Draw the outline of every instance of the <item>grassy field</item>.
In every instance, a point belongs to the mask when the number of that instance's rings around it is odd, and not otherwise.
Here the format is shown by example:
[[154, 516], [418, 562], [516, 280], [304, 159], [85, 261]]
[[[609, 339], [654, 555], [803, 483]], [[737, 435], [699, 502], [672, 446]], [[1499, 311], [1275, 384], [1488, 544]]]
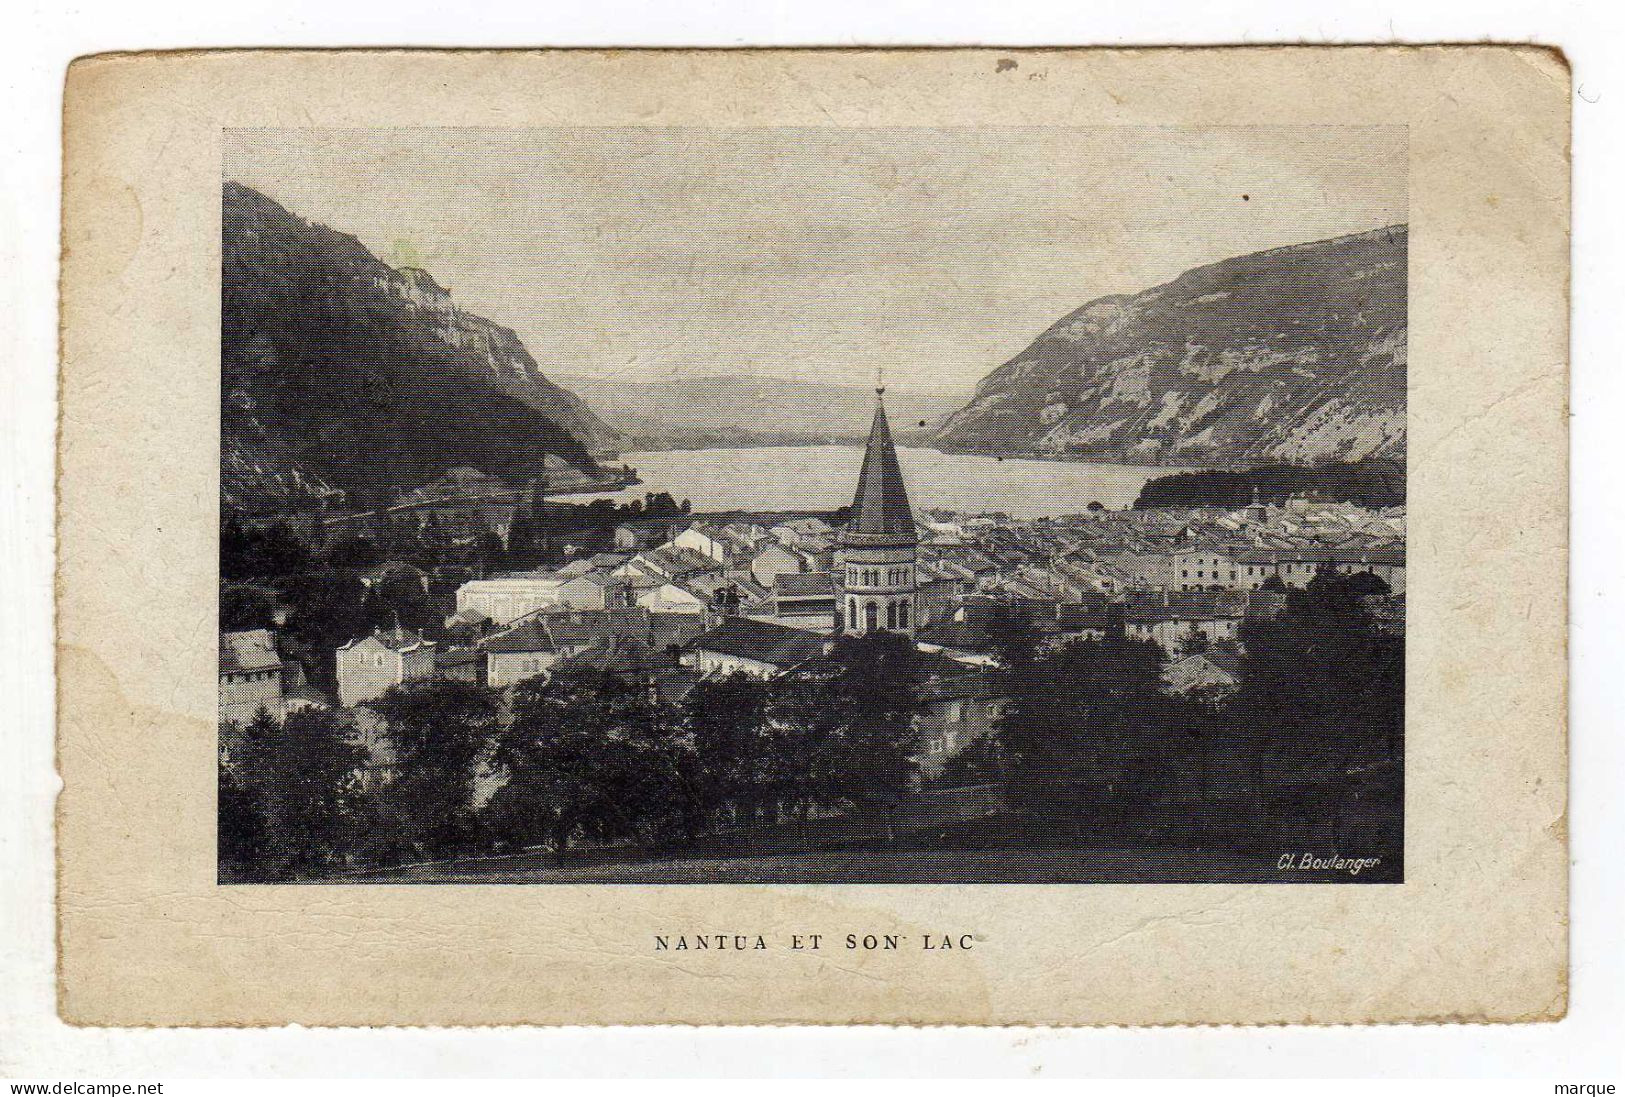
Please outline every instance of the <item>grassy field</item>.
[[1335, 874], [1278, 872], [1272, 860], [1232, 853], [1205, 854], [1164, 848], [1101, 850], [1033, 849], [924, 849], [896, 848], [825, 850], [767, 856], [675, 859], [556, 867], [551, 854], [540, 852], [406, 867], [366, 878], [367, 882], [394, 883], [723, 884], [869, 884], [1247, 882], [1328, 882]]
[[814, 821], [807, 826], [781, 825], [710, 838], [692, 849], [654, 853], [630, 847], [581, 849], [571, 853], [562, 866], [552, 852], [541, 849], [404, 866], [348, 879], [376, 883], [742, 884], [1185, 883], [1382, 883], [1402, 879], [1402, 864], [1393, 856], [1352, 876], [1347, 870], [1281, 867], [1282, 857], [1332, 854], [1333, 850], [1304, 842], [1231, 843], [1230, 847], [1190, 842], [1095, 838], [1071, 844], [1027, 834], [1020, 818], [998, 811], [967, 819], [947, 818], [953, 812], [917, 813], [896, 829], [893, 841], [871, 820], [837, 817]]

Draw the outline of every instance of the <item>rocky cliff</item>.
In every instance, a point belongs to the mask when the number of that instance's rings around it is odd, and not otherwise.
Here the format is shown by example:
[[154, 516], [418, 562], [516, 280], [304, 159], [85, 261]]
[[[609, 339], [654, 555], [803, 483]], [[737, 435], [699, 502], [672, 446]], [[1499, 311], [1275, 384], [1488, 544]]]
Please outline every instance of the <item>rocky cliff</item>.
[[573, 394], [549, 381], [512, 330], [461, 309], [426, 270], [387, 266], [352, 237], [304, 220], [254, 190], [229, 182], [222, 193], [222, 496], [224, 504], [251, 507], [302, 501], [326, 495], [386, 493], [426, 482], [457, 466], [470, 466], [517, 483], [537, 474], [551, 453], [590, 477], [602, 474], [594, 457], [617, 449], [620, 439]]
[[1253, 254], [1194, 269], [1169, 283], [1132, 296], [1101, 297], [1059, 320], [1020, 354], [982, 379], [970, 404], [947, 418], [935, 437], [942, 448], [1013, 455], [1038, 454], [1156, 464], [1240, 466], [1269, 462], [1310, 463], [1378, 457], [1405, 459], [1407, 226], [1398, 226]]

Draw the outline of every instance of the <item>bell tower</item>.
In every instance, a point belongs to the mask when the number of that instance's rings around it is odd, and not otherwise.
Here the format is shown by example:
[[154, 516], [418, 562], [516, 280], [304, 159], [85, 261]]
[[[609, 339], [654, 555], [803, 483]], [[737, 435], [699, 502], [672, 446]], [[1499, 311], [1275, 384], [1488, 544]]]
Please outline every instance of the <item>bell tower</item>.
[[915, 595], [918, 536], [884, 407], [884, 385], [877, 384], [875, 413], [858, 480], [850, 521], [841, 535], [836, 575], [841, 594], [840, 613], [843, 632], [857, 635], [885, 631], [911, 635], [918, 623]]

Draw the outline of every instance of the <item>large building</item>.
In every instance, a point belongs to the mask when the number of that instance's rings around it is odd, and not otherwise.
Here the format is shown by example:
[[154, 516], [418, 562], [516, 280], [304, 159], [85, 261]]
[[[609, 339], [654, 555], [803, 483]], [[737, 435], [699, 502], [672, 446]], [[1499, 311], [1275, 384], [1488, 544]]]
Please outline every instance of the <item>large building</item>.
[[505, 625], [543, 609], [600, 610], [623, 607], [629, 602], [629, 586], [625, 581], [597, 571], [569, 574], [561, 572], [529, 572], [507, 573], [466, 582], [457, 591], [457, 613], [466, 617], [483, 616], [498, 625]]
[[877, 389], [876, 410], [859, 477], [850, 520], [840, 536], [840, 550], [835, 572], [840, 588], [839, 605], [842, 631], [856, 636], [883, 630], [912, 635], [917, 622], [916, 592], [918, 536], [885, 411], [882, 387]]

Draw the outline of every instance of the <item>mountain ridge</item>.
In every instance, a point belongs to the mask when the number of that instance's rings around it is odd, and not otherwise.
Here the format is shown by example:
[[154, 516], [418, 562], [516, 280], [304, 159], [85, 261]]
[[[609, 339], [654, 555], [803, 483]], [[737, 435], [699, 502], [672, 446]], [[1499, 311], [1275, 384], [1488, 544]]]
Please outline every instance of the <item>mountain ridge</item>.
[[415, 267], [394, 268], [380, 260], [352, 236], [303, 219], [256, 190], [228, 181], [222, 188], [222, 503], [233, 507], [302, 504], [348, 495], [386, 493], [428, 482], [451, 468], [467, 465], [515, 482], [540, 474], [551, 454], [566, 461], [584, 483], [605, 477], [595, 457], [617, 449], [621, 439], [574, 394], [548, 380], [512, 329], [458, 307], [428, 271]]
[[[681, 449], [760, 445], [860, 442], [867, 438], [875, 395], [872, 386], [751, 374], [709, 374], [702, 376], [596, 377], [561, 372], [556, 378], [586, 399], [609, 422], [630, 437], [630, 449]], [[887, 388], [887, 406], [900, 434], [927, 428], [963, 402], [963, 397], [910, 388]]]
[[1193, 268], [1169, 282], [1138, 293], [1097, 297], [1062, 317], [1017, 355], [981, 379], [969, 404], [946, 417], [933, 440], [947, 450], [1179, 465], [1242, 466], [1272, 462], [1304, 464], [1378, 457], [1403, 461], [1405, 452], [1406, 278], [1408, 227], [1400, 223], [1367, 232], [1278, 247]]

